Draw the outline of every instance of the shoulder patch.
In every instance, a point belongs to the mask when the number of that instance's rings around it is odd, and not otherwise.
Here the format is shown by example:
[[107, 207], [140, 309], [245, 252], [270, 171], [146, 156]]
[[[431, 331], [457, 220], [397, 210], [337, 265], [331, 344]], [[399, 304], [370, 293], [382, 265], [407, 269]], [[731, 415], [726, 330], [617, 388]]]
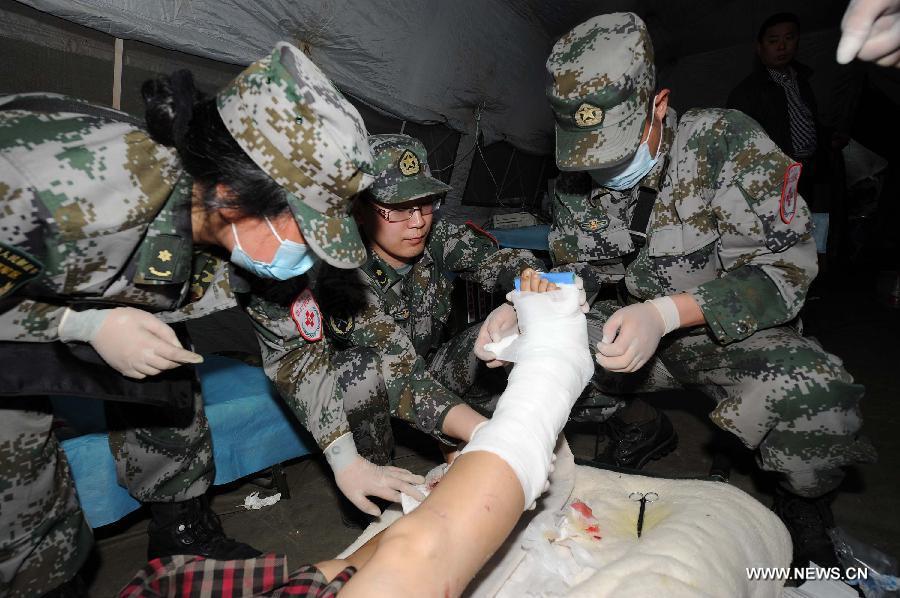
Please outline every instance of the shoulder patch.
[[790, 224], [796, 212], [797, 207], [798, 187], [799, 180], [802, 169], [802, 164], [798, 163], [793, 163], [785, 171], [779, 208], [781, 220], [786, 224]]
[[318, 341], [322, 339], [322, 318], [321, 311], [314, 297], [309, 289], [304, 289], [292, 302], [290, 310], [291, 316], [301, 336], [306, 340], [312, 342]]
[[15, 290], [36, 277], [43, 271], [43, 264], [23, 249], [0, 242], [0, 299], [12, 294]]

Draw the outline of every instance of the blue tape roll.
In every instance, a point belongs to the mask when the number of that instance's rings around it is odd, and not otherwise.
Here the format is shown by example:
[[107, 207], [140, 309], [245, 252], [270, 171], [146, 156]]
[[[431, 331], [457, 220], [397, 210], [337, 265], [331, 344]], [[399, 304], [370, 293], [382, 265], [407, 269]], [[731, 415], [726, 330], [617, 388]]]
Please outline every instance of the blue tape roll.
[[[551, 272], [549, 273], [540, 273], [541, 278], [548, 280], [550, 282], [558, 285], [563, 284], [575, 284], [575, 274], [572, 272]], [[521, 282], [519, 276], [514, 279], [515, 290], [519, 291]]]

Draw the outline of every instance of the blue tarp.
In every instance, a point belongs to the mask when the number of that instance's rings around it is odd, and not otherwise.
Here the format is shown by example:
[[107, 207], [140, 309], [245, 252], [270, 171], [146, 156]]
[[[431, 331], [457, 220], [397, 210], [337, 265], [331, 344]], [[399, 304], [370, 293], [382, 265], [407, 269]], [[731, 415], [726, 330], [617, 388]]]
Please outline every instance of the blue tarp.
[[550, 225], [535, 225], [533, 226], [503, 229], [492, 229], [489, 231], [497, 240], [501, 247], [510, 248], [539, 250], [548, 251], [549, 249], [548, 238]]
[[[197, 367], [201, 382], [207, 419], [211, 430], [216, 472], [215, 485], [224, 484], [310, 452], [297, 423], [287, 410], [260, 368], [247, 365], [237, 360], [216, 356], [205, 356], [205, 362]], [[62, 442], [70, 464], [83, 510], [91, 527], [97, 527], [114, 522], [140, 506], [116, 480], [115, 462], [109, 449], [102, 401], [57, 396], [53, 401], [56, 414], [77, 430], [86, 434]]]

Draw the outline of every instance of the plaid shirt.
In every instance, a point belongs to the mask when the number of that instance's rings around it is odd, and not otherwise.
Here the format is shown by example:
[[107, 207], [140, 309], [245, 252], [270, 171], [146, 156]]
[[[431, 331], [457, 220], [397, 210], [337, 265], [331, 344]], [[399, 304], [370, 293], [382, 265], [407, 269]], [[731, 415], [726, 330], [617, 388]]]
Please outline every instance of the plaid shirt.
[[233, 598], [266, 597], [279, 598], [290, 597], [333, 598], [357, 570], [349, 565], [329, 583], [314, 565], [305, 565], [288, 574], [286, 556], [274, 554], [266, 554], [256, 558], [225, 561], [190, 555], [179, 555], [155, 559], [149, 562], [119, 594], [119, 598]]

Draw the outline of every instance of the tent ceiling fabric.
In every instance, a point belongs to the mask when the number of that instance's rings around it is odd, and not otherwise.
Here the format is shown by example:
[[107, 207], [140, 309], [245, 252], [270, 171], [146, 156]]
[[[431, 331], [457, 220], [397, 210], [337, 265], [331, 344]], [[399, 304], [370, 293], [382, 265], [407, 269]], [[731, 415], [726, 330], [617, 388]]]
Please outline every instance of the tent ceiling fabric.
[[553, 119], [543, 94], [547, 80], [543, 65], [554, 40], [580, 21], [604, 11], [631, 10], [645, 17], [655, 42], [661, 79], [684, 56], [714, 52], [729, 47], [720, 60], [705, 60], [708, 66], [732, 72], [735, 45], [749, 51], [761, 18], [781, 10], [795, 10], [804, 24], [804, 32], [836, 27], [846, 1], [753, 0], [516, 0], [253, 0], [18, 0], [25, 5], [121, 38], [136, 40], [226, 62], [246, 64], [262, 56], [281, 40], [288, 40], [304, 49], [343, 90], [398, 117], [419, 122], [443, 122], [457, 130], [471, 132], [476, 111], [481, 115], [480, 126], [487, 144], [502, 138], [528, 153], [551, 153], [553, 142]]
[[543, 95], [545, 78], [543, 65], [551, 43], [540, 25], [513, 11], [503, 0], [398, 0], [363, 2], [348, 0], [269, 0], [252, 2], [245, 0], [117, 0], [21, 0], [32, 7], [121, 38], [137, 40], [227, 62], [247, 64], [267, 53], [277, 41], [287, 40], [307, 50], [310, 56], [343, 90], [393, 114], [417, 122], [444, 122], [458, 131], [470, 131], [477, 107], [482, 105], [480, 126], [488, 143], [502, 138], [527, 151], [548, 154], [552, 145], [552, 117]]

